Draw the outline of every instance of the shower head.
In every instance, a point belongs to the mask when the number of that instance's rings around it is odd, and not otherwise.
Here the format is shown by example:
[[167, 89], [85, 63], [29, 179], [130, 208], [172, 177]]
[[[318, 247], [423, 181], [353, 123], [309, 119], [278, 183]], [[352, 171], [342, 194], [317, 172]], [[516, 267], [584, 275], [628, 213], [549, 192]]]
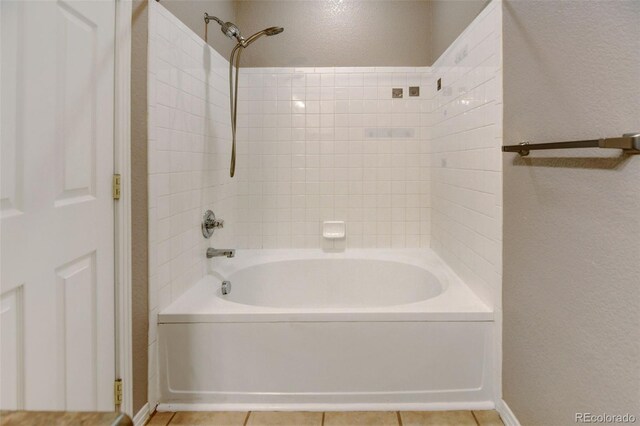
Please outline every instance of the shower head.
[[235, 38], [239, 41], [243, 39], [240, 31], [238, 27], [234, 24], [230, 22], [227, 22], [223, 24], [222, 23], [221, 28], [222, 32], [230, 38]]
[[271, 27], [264, 30], [266, 35], [269, 36], [271, 36], [279, 34], [283, 32], [284, 30], [284, 28], [280, 27]]
[[205, 12], [204, 20], [207, 25], [212, 19], [216, 22], [221, 26], [221, 30], [227, 37], [231, 38], [235, 38], [238, 42], [243, 43], [244, 39], [241, 34], [240, 30], [234, 23], [230, 22], [224, 22], [220, 19], [214, 16], [209, 15]]
[[279, 27], [270, 27], [254, 34], [242, 42], [242, 47], [246, 47], [259, 38], [264, 35], [271, 36], [279, 34], [283, 32], [285, 28]]
[[[232, 50], [229, 61], [229, 83], [231, 123], [232, 135], [232, 149], [230, 167], [230, 177], [234, 178], [236, 161], [236, 128], [237, 106], [238, 81], [240, 65], [240, 56], [243, 50], [263, 35], [270, 36], [281, 34], [285, 29], [281, 27], [270, 27], [258, 32], [245, 39], [240, 35], [240, 31], [237, 26], [229, 22], [224, 23], [220, 20], [205, 13], [205, 22], [209, 22], [210, 19], [216, 20], [221, 26], [224, 33], [231, 38], [234, 37], [239, 41]], [[234, 66], [235, 68], [235, 84], [233, 77]]]

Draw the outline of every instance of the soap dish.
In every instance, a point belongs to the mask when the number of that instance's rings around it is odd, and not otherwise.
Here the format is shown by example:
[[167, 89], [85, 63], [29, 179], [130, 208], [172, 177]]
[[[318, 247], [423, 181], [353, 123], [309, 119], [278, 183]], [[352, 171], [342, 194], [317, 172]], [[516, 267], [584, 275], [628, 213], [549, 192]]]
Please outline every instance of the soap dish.
[[346, 232], [346, 226], [344, 221], [324, 221], [323, 224], [323, 232], [322, 234], [324, 238], [329, 239], [340, 239], [345, 238]]

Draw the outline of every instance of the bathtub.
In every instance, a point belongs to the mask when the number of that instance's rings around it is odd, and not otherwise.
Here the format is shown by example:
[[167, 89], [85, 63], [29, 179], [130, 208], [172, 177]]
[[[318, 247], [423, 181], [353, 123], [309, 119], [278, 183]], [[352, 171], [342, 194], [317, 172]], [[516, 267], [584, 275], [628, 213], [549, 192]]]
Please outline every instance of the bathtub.
[[[494, 330], [493, 313], [430, 249], [414, 250], [350, 250], [343, 253], [324, 253], [318, 250], [238, 250], [235, 258], [212, 258], [209, 274], [159, 314], [160, 410], [361, 410], [484, 409], [493, 408]], [[230, 293], [222, 294], [222, 281], [230, 282]]]

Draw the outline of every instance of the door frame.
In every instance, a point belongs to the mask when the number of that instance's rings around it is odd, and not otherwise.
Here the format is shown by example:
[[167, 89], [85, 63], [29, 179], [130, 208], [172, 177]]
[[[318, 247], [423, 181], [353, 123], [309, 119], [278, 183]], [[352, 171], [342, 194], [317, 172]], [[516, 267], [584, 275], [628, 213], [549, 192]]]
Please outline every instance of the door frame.
[[122, 379], [122, 403], [119, 410], [133, 418], [132, 351], [132, 265], [131, 252], [132, 248], [131, 225], [131, 129], [130, 125], [131, 103], [131, 54], [132, 0], [115, 0], [115, 36], [114, 129], [114, 174], [120, 174], [120, 199], [114, 202], [114, 226], [115, 250], [114, 257], [115, 279], [115, 372], [114, 379]]

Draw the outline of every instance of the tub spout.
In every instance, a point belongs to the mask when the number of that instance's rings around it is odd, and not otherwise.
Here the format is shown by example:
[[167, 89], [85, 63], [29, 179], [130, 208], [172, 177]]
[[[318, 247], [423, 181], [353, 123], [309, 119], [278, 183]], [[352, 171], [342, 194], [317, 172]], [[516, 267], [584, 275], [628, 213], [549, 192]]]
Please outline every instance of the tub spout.
[[235, 249], [220, 249], [208, 248], [206, 252], [206, 257], [208, 258], [219, 257], [224, 256], [228, 258], [231, 258], [235, 256]]

